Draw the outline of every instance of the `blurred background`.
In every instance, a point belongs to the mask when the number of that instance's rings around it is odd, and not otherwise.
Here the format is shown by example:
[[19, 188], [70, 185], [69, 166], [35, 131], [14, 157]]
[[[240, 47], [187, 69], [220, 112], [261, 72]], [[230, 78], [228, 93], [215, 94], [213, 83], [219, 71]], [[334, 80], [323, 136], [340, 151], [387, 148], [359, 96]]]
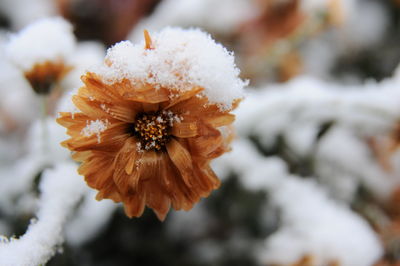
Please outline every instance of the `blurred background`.
[[[234, 53], [242, 78], [249, 80], [248, 97], [237, 110], [237, 136], [231, 153], [216, 161], [214, 167], [222, 182], [222, 186], [189, 212], [171, 212], [163, 223], [147, 208], [142, 218], [128, 219], [120, 206], [109, 202], [95, 202], [93, 191], [87, 190], [71, 212], [63, 230], [65, 239], [47, 265], [85, 265], [90, 266], [133, 265], [184, 266], [227, 265], [368, 266], [400, 265], [400, 159], [398, 148], [400, 137], [400, 74], [396, 70], [400, 61], [400, 1], [396, 0], [34, 0], [0, 0], [0, 183], [0, 234], [22, 236], [38, 209], [39, 185], [43, 171], [61, 160], [68, 160], [68, 151], [59, 151], [58, 143], [65, 138], [63, 129], [54, 123], [55, 115], [69, 99], [68, 95], [81, 84], [79, 78], [87, 68], [102, 61], [108, 47], [121, 40], [142, 41], [144, 28], [153, 33], [167, 26], [200, 27]], [[22, 72], [8, 60], [5, 50], [11, 34], [16, 33], [37, 19], [60, 16], [72, 23], [77, 48], [68, 60], [73, 69], [59, 81], [58, 88], [45, 97], [47, 127], [49, 136], [44, 140], [41, 134], [43, 96], [36, 94]], [[43, 142], [48, 142], [50, 152], [45, 157], [38, 151]]]

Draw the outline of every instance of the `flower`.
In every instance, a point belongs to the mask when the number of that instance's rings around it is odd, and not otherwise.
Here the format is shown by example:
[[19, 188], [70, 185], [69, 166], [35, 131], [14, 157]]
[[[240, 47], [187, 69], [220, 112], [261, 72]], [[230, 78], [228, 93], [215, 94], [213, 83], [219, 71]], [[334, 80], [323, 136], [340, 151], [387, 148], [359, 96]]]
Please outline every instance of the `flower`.
[[39, 94], [49, 94], [53, 86], [59, 83], [62, 79], [72, 68], [68, 60], [75, 48], [75, 39], [72, 30], [72, 26], [62, 18], [56, 17], [54, 18], [48, 18], [39, 20], [29, 25], [18, 33], [12, 36], [6, 48], [7, 58], [16, 66], [21, 69], [25, 77], [29, 82], [35, 92]]
[[[244, 82], [237, 77], [238, 71], [232, 63], [232, 55], [201, 31], [196, 30], [167, 29], [155, 36], [154, 43], [145, 31], [145, 45], [134, 46], [129, 42], [122, 42], [109, 49], [104, 65], [92, 72], [87, 72], [82, 78], [84, 85], [72, 99], [80, 113], [62, 112], [57, 121], [67, 129], [67, 134], [72, 137], [61, 144], [74, 152], [73, 158], [82, 163], [78, 170], [90, 187], [98, 190], [97, 199], [111, 199], [117, 202], [123, 202], [127, 216], [138, 217], [142, 215], [145, 206], [151, 207], [159, 219], [164, 220], [171, 206], [177, 210], [190, 210], [201, 197], [207, 197], [211, 191], [219, 187], [220, 182], [210, 166], [210, 161], [228, 151], [232, 133], [230, 126], [234, 120], [234, 115], [230, 113], [239, 103]], [[231, 85], [219, 94], [211, 90], [226, 84]], [[207, 51], [211, 53], [215, 61], [204, 62]], [[209, 70], [225, 71], [225, 75], [217, 76]], [[209, 69], [198, 68], [208, 63]]]
[[34, 91], [38, 94], [50, 94], [51, 89], [54, 85], [59, 83], [63, 78], [72, 68], [71, 66], [65, 65], [63, 61], [47, 61], [45, 62], [36, 64], [28, 71], [23, 73], [26, 79], [27, 79]]

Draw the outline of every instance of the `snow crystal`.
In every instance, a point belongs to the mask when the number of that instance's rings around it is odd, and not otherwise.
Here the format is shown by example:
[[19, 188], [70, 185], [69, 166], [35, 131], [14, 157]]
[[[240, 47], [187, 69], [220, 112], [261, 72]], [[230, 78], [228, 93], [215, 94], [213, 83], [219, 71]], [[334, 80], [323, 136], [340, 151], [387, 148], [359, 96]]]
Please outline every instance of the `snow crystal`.
[[96, 120], [90, 121], [87, 122], [87, 126], [86, 127], [82, 129], [81, 134], [84, 136], [89, 137], [95, 134], [97, 135], [97, 138], [99, 144], [101, 142], [101, 138], [100, 133], [107, 129], [109, 123], [107, 119], [103, 121], [98, 119]]
[[151, 34], [154, 49], [145, 49], [144, 43], [134, 45], [128, 41], [121, 42], [108, 49], [105, 63], [101, 66], [93, 68], [93, 72], [102, 77], [104, 82], [111, 84], [127, 79], [135, 84], [148, 83], [163, 87], [185, 91], [199, 86], [205, 89], [201, 94], [206, 96], [210, 103], [216, 104], [222, 109], [230, 109], [233, 101], [243, 97], [243, 87], [247, 84], [238, 77], [239, 71], [234, 62], [233, 54], [227, 51], [222, 45], [218, 44], [207, 34], [198, 29], [166, 28], [158, 33]]
[[75, 45], [75, 39], [72, 32], [72, 27], [68, 22], [61, 18], [60, 17], [42, 19], [29, 25], [20, 32], [12, 36], [9, 43], [6, 48], [6, 52], [9, 60], [23, 70], [26, 71], [30, 70], [35, 64], [47, 61], [54, 61], [63, 60], [69, 56], [73, 52]]

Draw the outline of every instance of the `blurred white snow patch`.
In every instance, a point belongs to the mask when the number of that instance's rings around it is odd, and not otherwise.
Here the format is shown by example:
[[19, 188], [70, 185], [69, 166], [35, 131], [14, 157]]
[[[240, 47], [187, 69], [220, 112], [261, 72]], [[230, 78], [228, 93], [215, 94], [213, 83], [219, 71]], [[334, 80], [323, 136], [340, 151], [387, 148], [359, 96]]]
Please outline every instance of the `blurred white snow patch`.
[[309, 132], [309, 127], [313, 125], [317, 126], [327, 121], [333, 121], [346, 126], [362, 135], [366, 136], [386, 132], [394, 125], [400, 112], [400, 90], [398, 90], [399, 82], [395, 79], [389, 79], [379, 83], [375, 82], [366, 83], [362, 85], [348, 86], [343, 91], [343, 85], [323, 81], [306, 76], [296, 78], [288, 83], [277, 85], [271, 85], [259, 91], [251, 91], [236, 111], [237, 117], [236, 125], [241, 135], [258, 135], [262, 144], [272, 142], [277, 135], [287, 131], [293, 131], [292, 123], [296, 123], [300, 126], [304, 125]]
[[45, 157], [46, 161], [51, 162], [57, 163], [58, 161], [67, 160], [70, 156], [70, 152], [59, 144], [66, 139], [65, 128], [61, 126], [57, 123], [53, 117], [47, 117], [45, 121], [41, 120], [36, 120], [32, 125], [28, 132], [27, 141], [29, 148], [28, 155], [31, 157]]
[[104, 64], [92, 70], [97, 74], [107, 83], [112, 84], [126, 79], [135, 84], [150, 84], [171, 89], [183, 91], [191, 90], [194, 86], [204, 88], [202, 95], [207, 97], [210, 103], [217, 104], [222, 110], [231, 108], [233, 101], [244, 97], [243, 87], [248, 84], [239, 78], [239, 70], [235, 64], [233, 54], [227, 51], [222, 45], [218, 44], [206, 33], [198, 29], [167, 28], [156, 33], [151, 33], [152, 43], [155, 49], [145, 49], [144, 42], [134, 45], [128, 41], [121, 42], [108, 49]]
[[0, 242], [2, 237], [2, 236], [10, 234], [10, 230], [11, 232], [9, 225], [6, 221], [0, 220]]
[[395, 79], [400, 85], [400, 63], [396, 68], [393, 74], [393, 79]]
[[[284, 135], [285, 140], [290, 147], [297, 156], [306, 157], [315, 150], [313, 148], [315, 143], [316, 137], [320, 129], [316, 123], [309, 122], [305, 121], [298, 121], [288, 125]], [[298, 128], [302, 128], [302, 130], [297, 130]]]
[[232, 152], [215, 161], [219, 165], [218, 169], [225, 169], [225, 174], [232, 171], [238, 174], [242, 183], [249, 189], [256, 190], [264, 189], [269, 193], [272, 204], [280, 209], [282, 226], [276, 233], [266, 239], [264, 245], [258, 249], [258, 256], [261, 263], [270, 265], [274, 263], [286, 265], [290, 265], [305, 255], [315, 256], [316, 265], [324, 265], [335, 260], [339, 261], [340, 265], [349, 266], [360, 266], [371, 265], [382, 255], [382, 248], [377, 237], [365, 221], [346, 207], [337, 203], [332, 199], [328, 198], [327, 194], [322, 187], [313, 181], [293, 176], [288, 173], [284, 162], [275, 157], [263, 158], [256, 150], [252, 143], [240, 140], [234, 143]]
[[2, 0], [0, 3], [0, 8], [11, 22], [11, 26], [13, 29], [18, 30], [22, 28], [36, 20], [47, 17], [56, 15], [58, 12], [56, 6], [56, 1], [52, 0], [34, 0], [36, 1], [28, 0]]
[[345, 128], [337, 127], [328, 132], [326, 136], [321, 141], [316, 152], [316, 167], [317, 173], [323, 182], [327, 183], [337, 197], [347, 200], [352, 200], [353, 194], [359, 183], [364, 185], [379, 199], [384, 200], [391, 196], [394, 189], [398, 187], [400, 181], [395, 172], [391, 174], [384, 171], [373, 156], [371, 151], [365, 142]]
[[[33, 179], [44, 169], [49, 165], [53, 165], [63, 161], [69, 160], [71, 152], [61, 147], [60, 142], [66, 139], [65, 129], [56, 123], [54, 118], [48, 117], [45, 121], [37, 120], [33, 123], [28, 132], [25, 145], [25, 155], [21, 157], [12, 164], [0, 169], [0, 177], [4, 186], [0, 186], [0, 206], [3, 211], [11, 215], [13, 213], [30, 213], [35, 205], [34, 193], [31, 193]], [[30, 204], [25, 204], [27, 202]]]
[[81, 78], [82, 74], [86, 72], [90, 68], [96, 65], [101, 64], [104, 58], [105, 54], [105, 49], [104, 45], [98, 42], [92, 41], [87, 41], [85, 42], [79, 42], [76, 47], [74, 53], [70, 55], [69, 62], [73, 68], [64, 78], [61, 83], [63, 87], [67, 89], [74, 88], [82, 86]]
[[63, 242], [62, 230], [67, 217], [81, 197], [86, 187], [82, 179], [77, 173], [77, 165], [73, 163], [61, 163], [56, 165], [53, 169], [49, 169], [44, 172], [39, 187], [41, 194], [39, 202], [39, 208], [35, 219], [28, 228], [26, 233], [17, 239], [11, 239], [8, 241], [0, 242], [0, 264], [11, 266], [31, 266], [44, 264], [55, 254], [57, 246]]
[[372, 1], [359, 0], [355, 1], [343, 1], [347, 13], [345, 22], [340, 31], [338, 46], [341, 48], [343, 53], [348, 53], [349, 49], [360, 49], [369, 47], [374, 45], [381, 41], [387, 27], [389, 15], [386, 12], [383, 4], [378, 1]]
[[221, 244], [214, 240], [210, 239], [206, 239], [201, 241], [197, 241], [197, 243], [194, 243], [194, 247], [192, 248], [191, 253], [193, 253], [193, 256], [197, 258], [203, 263], [207, 265], [211, 265], [220, 257], [221, 257], [224, 251], [222, 247], [221, 248]]
[[6, 48], [6, 55], [13, 63], [24, 71], [29, 71], [35, 64], [50, 61], [66, 60], [73, 52], [75, 48], [75, 38], [72, 31], [72, 27], [70, 23], [60, 17], [56, 17], [52, 18], [47, 18], [39, 20], [29, 25], [17, 34], [11, 36], [10, 41]]
[[317, 38], [308, 40], [307, 44], [301, 47], [301, 57], [303, 61], [304, 73], [311, 76], [316, 77], [323, 78], [327, 78], [336, 61], [339, 52], [338, 51], [336, 45], [336, 41], [335, 36], [331, 35], [322, 35]]
[[68, 91], [64, 93], [60, 100], [59, 100], [57, 104], [56, 113], [61, 112], [69, 112], [73, 114], [80, 112], [80, 110], [73, 104], [72, 97], [77, 94], [78, 90], [78, 89], [76, 86], [75, 88]]
[[[26, 196], [33, 197], [30, 193], [32, 186], [33, 179], [45, 167], [46, 163], [43, 157], [33, 157], [27, 156], [18, 160], [10, 167], [4, 167], [0, 168], [0, 177], [2, 181], [2, 186], [0, 186], [0, 206], [3, 212], [9, 215], [14, 215], [20, 213], [26, 213], [28, 209], [33, 207], [31, 203], [27, 206], [18, 203], [26, 201]], [[17, 203], [13, 200], [17, 198]], [[19, 209], [20, 206], [24, 209]], [[25, 196], [21, 197], [23, 193]]]
[[167, 220], [167, 232], [168, 236], [174, 239], [180, 239], [183, 235], [184, 238], [189, 237], [193, 239], [197, 239], [205, 234], [207, 230], [209, 230], [210, 226], [213, 222], [211, 217], [204, 208], [202, 201], [193, 207], [189, 212], [175, 211], [171, 211], [171, 212]]
[[[301, 1], [300, 2], [300, 6], [302, 10], [309, 14], [312, 14], [320, 12], [326, 12], [327, 6], [328, 8], [329, 1], [333, 1], [331, 0], [303, 0]], [[348, 0], [343, 0], [346, 1], [350, 1]]]
[[[347, 86], [345, 91], [342, 85], [323, 81], [308, 77], [300, 77], [286, 84], [272, 85], [259, 91], [251, 91], [235, 112], [237, 116], [236, 125], [240, 136], [249, 136], [256, 137], [264, 150], [271, 149], [279, 137], [284, 141], [285, 148], [290, 154], [304, 158], [313, 158], [316, 172], [321, 181], [329, 188], [335, 197], [346, 201], [351, 200], [358, 185], [362, 184], [368, 187], [375, 196], [383, 200], [390, 195], [392, 190], [399, 182], [397, 169], [392, 173], [388, 173], [376, 162], [367, 141], [369, 137], [386, 136], [392, 132], [393, 127], [397, 122], [400, 112], [400, 93], [398, 79], [388, 79], [379, 83], [371, 82], [354, 86]], [[236, 169], [241, 165], [245, 166], [250, 157], [247, 152], [243, 151], [246, 156], [238, 156]], [[319, 135], [322, 126], [331, 124], [325, 135]], [[262, 163], [263, 161], [254, 156], [252, 160]], [[237, 153], [234, 146], [233, 154]], [[231, 168], [225, 168], [225, 172]], [[258, 176], [256, 170], [254, 176]]]
[[95, 200], [95, 195], [97, 192], [91, 190], [87, 187], [88, 192], [85, 196], [82, 204], [80, 205], [78, 210], [69, 222], [67, 223], [65, 232], [66, 236], [66, 240], [69, 244], [77, 246], [82, 245], [96, 236], [109, 222], [113, 215], [115, 210], [118, 205], [110, 201], [99, 201]]
[[325, 265], [333, 261], [337, 261], [344, 266], [359, 266], [372, 265], [382, 254], [382, 248], [376, 235], [366, 222], [346, 207], [338, 204], [327, 197], [326, 193], [314, 181], [288, 176], [280, 186], [271, 191], [271, 200], [281, 208], [282, 227], [266, 240], [264, 248], [260, 249], [259, 255], [261, 263], [275, 263], [287, 265], [299, 260], [303, 256], [308, 254], [314, 257], [317, 265]]
[[[31, 110], [38, 110], [39, 104], [31, 87], [21, 72], [7, 61], [4, 54], [2, 54], [2, 46], [0, 43], [0, 93], [2, 97], [0, 97], [0, 112], [5, 112], [5, 115], [15, 123], [17, 127], [27, 125], [30, 121], [39, 116], [39, 112], [35, 112]], [[0, 131], [6, 128], [5, 121], [0, 118]]]
[[280, 183], [281, 178], [287, 175], [287, 168], [285, 163], [278, 157], [264, 157], [255, 150], [253, 144], [249, 141], [243, 139], [239, 140], [235, 140], [232, 145], [232, 151], [227, 153], [213, 161], [212, 165], [218, 176], [223, 179], [233, 172], [237, 173], [240, 176], [245, 176], [245, 178], [241, 178], [240, 180], [245, 187], [251, 190], [256, 190], [273, 187]]
[[128, 39], [138, 41], [143, 38], [143, 28], [152, 31], [158, 31], [165, 27], [165, 25], [187, 27], [200, 27], [208, 31], [223, 35], [231, 34], [238, 30], [240, 25], [258, 13], [256, 4], [251, 1], [245, 0], [163, 0], [157, 7], [151, 16], [143, 20], [136, 26]]

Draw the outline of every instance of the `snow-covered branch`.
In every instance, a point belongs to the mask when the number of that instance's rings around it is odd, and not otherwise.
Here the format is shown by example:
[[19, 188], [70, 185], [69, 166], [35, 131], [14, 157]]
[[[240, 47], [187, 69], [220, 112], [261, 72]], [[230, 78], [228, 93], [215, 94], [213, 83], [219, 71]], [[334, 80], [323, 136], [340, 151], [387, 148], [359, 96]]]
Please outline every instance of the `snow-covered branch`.
[[26, 233], [17, 239], [13, 238], [10, 239], [4, 238], [0, 245], [0, 265], [19, 266], [40, 265], [46, 263], [56, 252], [57, 248], [63, 241], [62, 233], [64, 225], [68, 216], [72, 211], [86, 189], [81, 177], [76, 173], [76, 164], [72, 163], [63, 163], [55, 166], [54, 169], [48, 169], [43, 174], [40, 186], [41, 195], [38, 206], [38, 212], [35, 219], [32, 220]]

